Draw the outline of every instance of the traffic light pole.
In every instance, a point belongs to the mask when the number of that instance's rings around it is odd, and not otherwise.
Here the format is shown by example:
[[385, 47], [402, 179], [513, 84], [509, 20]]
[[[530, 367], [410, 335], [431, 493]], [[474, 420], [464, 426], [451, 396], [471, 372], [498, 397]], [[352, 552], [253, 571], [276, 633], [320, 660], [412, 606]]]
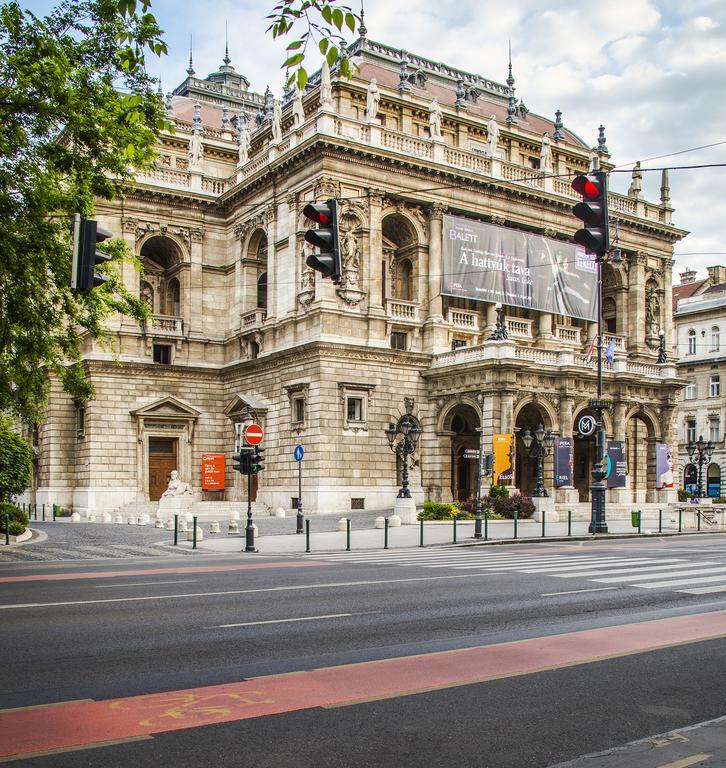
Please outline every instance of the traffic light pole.
[[605, 408], [603, 401], [602, 366], [602, 264], [606, 252], [598, 252], [596, 260], [597, 272], [597, 400], [594, 407], [597, 422], [596, 445], [596, 461], [592, 471], [593, 481], [591, 488], [591, 521], [588, 529], [590, 533], [607, 533], [608, 529], [606, 521], [606, 489], [605, 478], [607, 474], [605, 460], [605, 432], [603, 422], [603, 412]]
[[251, 497], [252, 491], [252, 471], [248, 475], [248, 493], [247, 516], [247, 523], [245, 531], [245, 552], [257, 552], [254, 540], [254, 530], [252, 512], [252, 501]]
[[302, 490], [302, 461], [298, 461], [298, 500], [296, 521], [297, 525], [296, 530], [297, 534], [303, 534], [303, 523], [304, 517], [303, 513]]

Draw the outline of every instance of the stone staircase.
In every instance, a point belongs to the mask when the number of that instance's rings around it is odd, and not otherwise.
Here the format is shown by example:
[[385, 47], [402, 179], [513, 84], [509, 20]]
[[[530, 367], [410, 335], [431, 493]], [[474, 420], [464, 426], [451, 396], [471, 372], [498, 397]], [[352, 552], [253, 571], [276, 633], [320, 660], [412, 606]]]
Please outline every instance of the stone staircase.
[[[247, 500], [242, 500], [237, 502], [225, 501], [195, 501], [190, 508], [190, 514], [197, 517], [199, 522], [210, 522], [216, 520], [220, 522], [230, 521], [233, 512], [238, 512], [240, 519], [245, 519], [247, 511]], [[125, 505], [112, 514], [114, 516], [119, 513], [126, 519], [130, 516], [138, 517], [143, 514], [147, 514], [152, 522], [156, 519], [156, 515], [159, 509], [159, 502], [136, 502]], [[265, 517], [270, 515], [270, 509], [264, 504], [260, 502], [252, 502], [252, 509], [253, 517]]]

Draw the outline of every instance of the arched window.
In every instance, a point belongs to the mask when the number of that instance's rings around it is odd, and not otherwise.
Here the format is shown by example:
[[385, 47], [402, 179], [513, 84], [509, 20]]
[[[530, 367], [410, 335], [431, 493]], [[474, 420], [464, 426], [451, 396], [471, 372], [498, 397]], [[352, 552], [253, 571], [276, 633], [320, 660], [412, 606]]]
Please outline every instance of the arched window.
[[178, 278], [174, 278], [169, 281], [167, 291], [167, 314], [176, 317], [180, 316], [180, 286]]
[[713, 463], [708, 466], [707, 475], [707, 496], [713, 498], [721, 496], [721, 473], [720, 466], [717, 464]]
[[720, 331], [718, 326], [713, 326], [711, 329], [711, 336], [710, 351], [719, 351], [720, 347]]
[[696, 333], [694, 329], [690, 329], [688, 332], [688, 349], [687, 354], [696, 354]]
[[140, 300], [146, 304], [151, 312], [153, 313], [154, 309], [154, 293], [153, 288], [149, 282], [142, 280], [140, 283]]
[[259, 277], [257, 283], [257, 309], [267, 309], [267, 273], [262, 273]]
[[698, 470], [696, 466], [692, 464], [687, 464], [684, 470], [684, 477], [683, 488], [695, 495], [697, 494]]

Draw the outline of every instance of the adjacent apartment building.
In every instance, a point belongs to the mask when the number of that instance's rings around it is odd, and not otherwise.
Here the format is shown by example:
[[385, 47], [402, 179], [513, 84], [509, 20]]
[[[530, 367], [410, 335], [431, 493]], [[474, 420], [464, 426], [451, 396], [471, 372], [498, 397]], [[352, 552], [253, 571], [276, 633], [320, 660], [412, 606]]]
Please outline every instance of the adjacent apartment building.
[[[512, 435], [513, 486], [530, 493], [536, 483], [536, 467], [520, 436], [539, 425], [572, 442], [566, 484], [556, 487], [552, 454], [545, 458], [544, 483], [559, 504], [587, 513], [596, 438], [577, 431], [595, 393], [596, 298], [550, 304], [538, 269], [547, 269], [555, 295], [563, 295], [594, 266], [574, 254], [573, 174], [612, 164], [603, 128], [586, 142], [564, 127], [561, 111], [536, 116], [516, 94], [512, 70], [504, 84], [375, 42], [362, 33], [349, 50], [357, 69], [349, 81], [324, 66], [301, 93], [256, 93], [225, 55], [221, 69], [202, 79], [193, 70], [165, 101], [176, 130], [161, 137], [156, 168], [144, 173], [122, 200], [98, 203], [97, 218], [139, 256], [145, 273], [127, 267], [125, 283], [148, 302], [153, 319], [141, 325], [124, 317], [116, 319], [117, 354], [87, 342], [83, 361], [98, 394], [87, 404], [75, 403], [54, 386], [46, 422], [38, 428], [33, 500], [98, 511], [158, 500], [174, 468], [200, 501], [239, 501], [247, 496], [247, 483], [230, 468], [236, 425], [250, 418], [265, 427], [266, 467], [251, 488], [256, 502], [290, 510], [298, 501], [295, 445], [305, 447], [303, 491], [305, 512], [391, 508], [401, 481], [401, 460], [390, 450], [384, 429], [408, 415], [423, 431], [411, 464], [411, 485], [416, 501], [463, 499], [475, 494], [476, 462], [466, 458], [467, 449], [490, 449], [495, 435]], [[627, 469], [624, 486], [608, 490], [609, 505], [666, 501], [673, 492], [655, 489], [656, 444], [676, 442], [684, 430], [673, 420], [682, 382], [676, 376], [671, 283], [673, 245], [687, 233], [674, 226], [667, 178], [656, 201], [645, 200], [636, 172], [628, 195], [609, 194], [620, 257], [603, 265], [604, 387], [611, 406], [604, 416], [608, 439], [622, 442]], [[452, 281], [451, 236], [451, 232], [487, 234], [490, 250], [479, 252], [477, 270], [497, 259], [501, 272], [539, 283], [545, 304], [521, 306], [504, 291], [479, 295], [467, 276]], [[343, 280], [337, 286], [306, 267], [304, 204], [331, 198], [340, 201]], [[222, 454], [224, 488], [207, 489], [202, 478], [202, 455]], [[669, 361], [657, 362], [662, 334]]]
[[696, 442], [701, 438], [714, 444], [710, 462], [701, 466], [701, 489], [703, 496], [722, 497], [726, 495], [724, 472], [726, 465], [726, 446], [724, 440], [724, 421], [726, 417], [726, 293], [726, 266], [708, 267], [708, 278], [697, 280], [695, 271], [686, 271], [680, 274], [680, 284], [673, 287], [674, 320], [678, 352], [678, 373], [687, 382], [680, 397], [679, 409], [678, 444], [680, 486], [697, 494], [699, 467], [689, 461], [687, 444]]

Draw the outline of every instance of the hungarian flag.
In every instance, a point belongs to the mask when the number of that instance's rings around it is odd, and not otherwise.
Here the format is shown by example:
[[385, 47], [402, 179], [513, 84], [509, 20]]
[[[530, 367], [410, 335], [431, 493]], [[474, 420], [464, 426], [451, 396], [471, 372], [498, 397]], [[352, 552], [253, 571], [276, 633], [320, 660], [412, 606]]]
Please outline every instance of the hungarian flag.
[[595, 347], [597, 337], [594, 337], [592, 341], [584, 361], [587, 363], [591, 363]]

